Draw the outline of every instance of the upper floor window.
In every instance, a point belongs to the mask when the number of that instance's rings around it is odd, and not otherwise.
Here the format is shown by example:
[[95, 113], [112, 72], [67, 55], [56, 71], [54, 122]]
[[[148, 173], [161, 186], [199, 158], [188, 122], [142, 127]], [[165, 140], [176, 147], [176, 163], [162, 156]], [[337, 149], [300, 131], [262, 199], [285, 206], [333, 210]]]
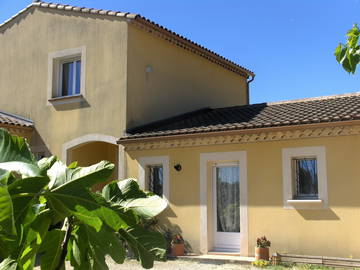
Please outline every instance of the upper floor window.
[[294, 194], [294, 199], [307, 199], [318, 198], [318, 179], [317, 162], [317, 158], [293, 158], [292, 163], [293, 163], [292, 170], [293, 168]]
[[60, 71], [61, 73], [59, 83], [60, 83], [59, 88], [58, 96], [67, 96], [76, 95], [80, 94], [81, 80], [81, 60], [80, 58], [76, 58], [74, 59], [66, 60], [61, 63]]
[[82, 102], [85, 92], [85, 78], [86, 56], [86, 49], [83, 45], [83, 47], [54, 52], [49, 54], [48, 91], [48, 105], [60, 105], [65, 103]]

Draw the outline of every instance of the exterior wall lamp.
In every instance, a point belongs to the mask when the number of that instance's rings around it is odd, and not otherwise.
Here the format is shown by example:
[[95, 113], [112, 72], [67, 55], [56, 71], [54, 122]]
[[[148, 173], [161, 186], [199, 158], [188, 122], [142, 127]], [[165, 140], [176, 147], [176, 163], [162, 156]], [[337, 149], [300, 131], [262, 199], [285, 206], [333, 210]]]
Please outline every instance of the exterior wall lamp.
[[176, 164], [174, 167], [175, 170], [177, 171], [181, 171], [182, 170], [182, 166], [180, 164]]

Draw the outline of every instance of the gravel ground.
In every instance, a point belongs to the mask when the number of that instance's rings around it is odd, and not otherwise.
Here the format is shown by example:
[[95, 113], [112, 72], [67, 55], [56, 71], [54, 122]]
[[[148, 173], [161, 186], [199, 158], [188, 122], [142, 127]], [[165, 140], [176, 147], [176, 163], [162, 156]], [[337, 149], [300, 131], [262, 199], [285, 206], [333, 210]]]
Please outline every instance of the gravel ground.
[[[216, 264], [200, 263], [192, 261], [174, 260], [175, 261], [159, 262], [155, 262], [153, 270], [221, 270], [248, 270], [252, 267], [248, 266], [245, 266], [237, 264]], [[133, 260], [127, 261], [121, 265], [116, 265], [109, 262], [109, 268], [112, 270], [143, 270], [138, 261]]]
[[[250, 265], [230, 264], [203, 263], [193, 261], [175, 260], [170, 260], [166, 262], [155, 262], [153, 270], [253, 270], [259, 268], [251, 267]], [[139, 262], [135, 260], [126, 260], [124, 264], [118, 264], [114, 263], [111, 259], [107, 259], [109, 270], [145, 270], [141, 266]], [[69, 270], [73, 269], [67, 261], [66, 266], [66, 270]], [[40, 267], [35, 267], [35, 270], [40, 270]]]
[[[155, 262], [153, 270], [260, 270], [262, 269], [249, 265], [216, 263], [216, 262], [209, 263], [193, 261], [177, 260], [170, 260], [166, 262]], [[109, 270], [143, 270], [140, 264], [135, 260], [126, 260], [124, 264], [119, 265], [114, 263], [109, 257], [107, 260]], [[282, 270], [331, 270], [331, 268], [320, 267], [322, 266], [317, 267], [308, 265], [298, 265], [288, 268], [284, 268], [279, 266], [279, 268], [271, 266], [270, 268], [264, 268], [264, 270], [277, 270], [275, 269]], [[73, 268], [66, 262], [66, 269], [70, 270]], [[349, 268], [346, 269], [342, 268], [337, 268], [337, 270], [349, 270]], [[40, 270], [40, 267], [36, 267], [35, 270]]]
[[[215, 262], [213, 263], [200, 263], [195, 261], [173, 260], [169, 260], [165, 262], [155, 262], [152, 269], [157, 270], [253, 270], [258, 269], [249, 265], [231, 264], [220, 264]], [[112, 260], [108, 258], [107, 263], [110, 270], [145, 270], [141, 266], [139, 262], [135, 260], [126, 260], [124, 264], [115, 264]], [[66, 270], [71, 270], [73, 269], [70, 264], [66, 261]], [[35, 270], [40, 270], [40, 266], [36, 267], [35, 266]]]

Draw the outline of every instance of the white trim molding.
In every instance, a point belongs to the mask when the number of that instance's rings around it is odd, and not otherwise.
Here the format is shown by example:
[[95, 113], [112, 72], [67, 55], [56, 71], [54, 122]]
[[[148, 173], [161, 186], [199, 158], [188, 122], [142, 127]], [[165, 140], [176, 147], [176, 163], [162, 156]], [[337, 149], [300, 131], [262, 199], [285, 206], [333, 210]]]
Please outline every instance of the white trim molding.
[[208, 194], [209, 182], [211, 178], [208, 174], [208, 165], [220, 162], [237, 162], [240, 167], [240, 226], [241, 230], [240, 234], [240, 255], [244, 256], [248, 256], [249, 252], [248, 247], [248, 207], [247, 174], [247, 158], [246, 151], [238, 151], [234, 152], [222, 152], [204, 153], [200, 154], [200, 252], [204, 254], [208, 253], [212, 247], [210, 247], [208, 239], [211, 232], [208, 232], [208, 222], [211, 222], [208, 216], [208, 208], [212, 204], [208, 200]]
[[270, 141], [277, 141], [299, 139], [338, 136], [343, 136], [360, 135], [360, 125], [339, 123], [334, 126], [281, 127], [275, 128], [269, 128], [269, 132], [262, 129], [217, 132], [193, 134], [164, 137], [158, 137], [139, 140], [120, 141], [121, 144], [124, 145], [127, 151], [147, 150], [158, 149], [166, 149], [180, 147], [188, 147], [229, 144], [250, 143]]
[[89, 134], [79, 137], [67, 142], [62, 145], [62, 161], [68, 164], [71, 158], [71, 151], [68, 151], [76, 148], [88, 143], [95, 142], [105, 142], [111, 144], [118, 147], [118, 179], [124, 179], [125, 175], [125, 154], [124, 147], [116, 143], [117, 138], [113, 136], [101, 134]]
[[169, 156], [152, 156], [148, 157], [142, 157], [138, 159], [139, 166], [138, 169], [138, 182], [141, 189], [147, 190], [146, 184], [146, 167], [150, 165], [162, 165], [163, 167], [163, 199], [165, 199], [169, 204], [170, 198], [170, 188], [169, 167]]
[[[326, 158], [326, 148], [323, 146], [317, 146], [313, 147], [306, 147], [286, 148], [282, 149], [282, 158], [283, 180], [283, 203], [285, 209], [320, 209], [328, 207], [327, 175]], [[318, 179], [318, 199], [294, 199], [294, 184], [292, 168], [292, 158], [300, 158], [302, 157], [315, 157], [317, 161]]]
[[[47, 105], [60, 105], [68, 103], [74, 103], [83, 101], [85, 96], [85, 92], [86, 60], [86, 46], [81, 46], [83, 47], [68, 49], [65, 50], [49, 53], [48, 58], [48, 73], [47, 96]], [[81, 72], [80, 76], [81, 80], [80, 85], [80, 94], [73, 95], [64, 97], [59, 95], [59, 87], [61, 78], [60, 74], [61, 69], [61, 65], [63, 61], [72, 58], [79, 58], [81, 61]]]

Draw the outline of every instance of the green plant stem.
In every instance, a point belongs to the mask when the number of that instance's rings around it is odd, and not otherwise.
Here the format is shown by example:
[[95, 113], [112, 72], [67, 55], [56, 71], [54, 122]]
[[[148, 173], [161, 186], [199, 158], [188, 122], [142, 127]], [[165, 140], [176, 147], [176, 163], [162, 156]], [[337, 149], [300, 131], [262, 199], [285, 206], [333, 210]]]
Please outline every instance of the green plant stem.
[[63, 243], [62, 244], [62, 251], [60, 257], [58, 266], [54, 269], [56, 270], [60, 270], [63, 269], [63, 265], [64, 266], [67, 253], [67, 248], [68, 244], [71, 234], [73, 226], [69, 218], [66, 218], [65, 221], [64, 226], [68, 226], [67, 227]]

